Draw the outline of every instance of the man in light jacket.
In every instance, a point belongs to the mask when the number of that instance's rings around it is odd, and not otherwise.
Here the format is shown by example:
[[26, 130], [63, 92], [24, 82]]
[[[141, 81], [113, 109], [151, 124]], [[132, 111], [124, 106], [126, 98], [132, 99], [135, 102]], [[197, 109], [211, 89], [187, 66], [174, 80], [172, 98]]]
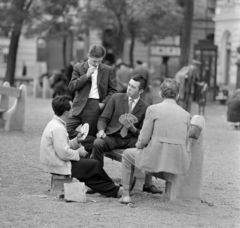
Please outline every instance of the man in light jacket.
[[182, 175], [185, 174], [188, 169], [190, 164], [189, 159], [189, 154], [187, 151], [187, 142], [189, 134], [190, 120], [190, 114], [178, 105], [176, 102], [177, 98], [178, 100], [180, 84], [174, 79], [167, 78], [162, 84], [160, 88], [160, 94], [164, 100], [158, 104], [149, 106], [147, 109], [145, 119], [136, 144], [136, 148], [124, 150], [122, 160], [122, 180], [124, 189], [122, 198], [120, 198], [119, 202], [125, 204], [132, 202], [129, 193], [130, 185], [134, 170], [134, 166], [146, 172], [165, 172]]
[[66, 128], [66, 122], [68, 118], [72, 113], [72, 102], [70, 96], [62, 95], [64, 96], [59, 96], [53, 99], [52, 103], [52, 107], [55, 114], [52, 119], [47, 125], [42, 136], [40, 146], [40, 160], [45, 172], [63, 175], [70, 175], [82, 182], [85, 182], [86, 186], [99, 193], [108, 197], [116, 197], [122, 194], [122, 187], [115, 185], [111, 178], [107, 174], [97, 160], [85, 159], [87, 152], [81, 144], [82, 137], [81, 132], [76, 138], [69, 140]]

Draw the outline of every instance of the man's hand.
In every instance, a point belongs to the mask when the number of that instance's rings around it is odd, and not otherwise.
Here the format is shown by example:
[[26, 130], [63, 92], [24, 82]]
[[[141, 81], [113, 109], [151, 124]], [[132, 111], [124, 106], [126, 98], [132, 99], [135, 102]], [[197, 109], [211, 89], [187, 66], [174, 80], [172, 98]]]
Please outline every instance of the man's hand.
[[87, 75], [88, 78], [90, 78], [96, 69], [97, 68], [91, 67], [89, 67], [86, 75]]
[[83, 139], [82, 136], [83, 138], [84, 133], [80, 133], [82, 132], [78, 133], [77, 138], [78, 144], [80, 144]]
[[124, 121], [123, 125], [127, 128], [129, 128], [127, 129], [134, 133], [136, 132], [136, 129], [134, 125], [133, 126], [133, 122], [132, 124], [129, 120], [124, 120]]
[[97, 136], [96, 134], [97, 138], [105, 138], [106, 136], [105, 132], [102, 130], [100, 130], [97, 134]]
[[89, 154], [88, 153], [82, 145], [78, 150], [80, 158], [81, 157], [85, 157]]
[[99, 103], [99, 106], [102, 111], [104, 107], [104, 103]]

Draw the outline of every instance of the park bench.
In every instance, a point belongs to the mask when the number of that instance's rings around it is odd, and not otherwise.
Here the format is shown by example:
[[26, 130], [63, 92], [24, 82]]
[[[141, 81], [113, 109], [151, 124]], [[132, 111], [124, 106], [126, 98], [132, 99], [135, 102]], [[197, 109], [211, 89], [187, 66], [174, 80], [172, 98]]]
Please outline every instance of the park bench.
[[[0, 94], [1, 98], [0, 103], [0, 127], [4, 127], [6, 131], [17, 130], [23, 130], [24, 119], [25, 115], [25, 106], [27, 93], [27, 89], [25, 85], [21, 85], [18, 90], [18, 88], [10, 87], [10, 86], [9, 82], [4, 82], [2, 86], [0, 86]], [[12, 107], [9, 110], [9, 97], [14, 97], [15, 101]]]
[[[191, 159], [190, 168], [184, 176], [165, 172], [153, 173], [146, 173], [158, 178], [165, 180], [166, 182], [165, 194], [168, 199], [173, 200], [177, 198], [189, 198], [201, 200], [202, 173], [203, 165], [203, 157], [204, 153], [203, 148], [203, 131], [205, 123], [204, 117], [198, 115], [194, 115], [191, 120], [191, 126], [189, 138], [188, 143], [188, 149], [190, 152]], [[122, 160], [122, 154], [124, 150], [120, 149], [118, 149], [103, 153], [104, 156], [116, 161], [121, 162]]]

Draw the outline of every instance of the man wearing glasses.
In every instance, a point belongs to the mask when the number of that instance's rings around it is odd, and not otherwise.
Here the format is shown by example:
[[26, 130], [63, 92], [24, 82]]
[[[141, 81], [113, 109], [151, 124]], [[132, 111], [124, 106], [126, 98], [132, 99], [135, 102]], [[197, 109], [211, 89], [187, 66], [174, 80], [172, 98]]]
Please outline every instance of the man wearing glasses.
[[[110, 99], [100, 117], [97, 124], [98, 131], [97, 138], [94, 142], [92, 153], [91, 157], [99, 162], [103, 167], [104, 163], [103, 153], [115, 149], [119, 149], [134, 148], [137, 141], [140, 130], [142, 127], [145, 116], [145, 113], [148, 106], [146, 102], [140, 98], [140, 94], [144, 92], [147, 82], [145, 78], [141, 75], [134, 75], [129, 82], [126, 93], [115, 93]], [[142, 190], [153, 194], [162, 193], [162, 191], [156, 188], [152, 183], [152, 176], [146, 175], [145, 183]], [[130, 113], [136, 117], [139, 122], [132, 124], [129, 119], [122, 123], [119, 120], [120, 116], [125, 114]]]
[[73, 100], [73, 110], [72, 117], [69, 118], [67, 122], [67, 128], [69, 135], [70, 139], [75, 138], [78, 132], [74, 130], [81, 124], [89, 123], [89, 136], [96, 137], [97, 129], [97, 121], [109, 99], [116, 91], [116, 87], [115, 76], [112, 67], [106, 65], [101, 63], [106, 54], [106, 51], [104, 47], [100, 45], [92, 45], [89, 50], [88, 57], [88, 61], [81, 63], [77, 63], [74, 67], [71, 80], [68, 86], [69, 90], [73, 93], [75, 93], [75, 96]]

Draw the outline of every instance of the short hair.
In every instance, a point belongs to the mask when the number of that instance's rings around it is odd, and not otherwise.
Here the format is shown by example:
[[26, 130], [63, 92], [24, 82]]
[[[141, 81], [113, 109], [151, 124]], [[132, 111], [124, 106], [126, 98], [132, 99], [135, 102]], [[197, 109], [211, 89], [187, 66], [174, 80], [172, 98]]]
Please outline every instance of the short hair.
[[58, 116], [62, 116], [65, 111], [69, 111], [71, 109], [70, 100], [71, 102], [71, 97], [68, 95], [63, 95], [55, 97], [52, 101], [52, 108], [54, 112], [54, 114]]
[[136, 63], [140, 65], [142, 64], [142, 61], [141, 60], [137, 60]]
[[89, 52], [88, 53], [90, 57], [101, 58], [101, 57], [105, 57], [106, 53], [106, 50], [103, 46], [99, 45], [91, 45], [89, 49]]
[[146, 78], [144, 77], [140, 74], [137, 74], [135, 75], [131, 78], [135, 81], [140, 82], [139, 88], [145, 90], [147, 82]]
[[163, 82], [160, 87], [160, 90], [162, 94], [163, 99], [164, 98], [168, 98], [175, 99], [179, 93], [180, 87], [180, 83], [178, 82], [174, 79], [170, 78], [166, 78]]

